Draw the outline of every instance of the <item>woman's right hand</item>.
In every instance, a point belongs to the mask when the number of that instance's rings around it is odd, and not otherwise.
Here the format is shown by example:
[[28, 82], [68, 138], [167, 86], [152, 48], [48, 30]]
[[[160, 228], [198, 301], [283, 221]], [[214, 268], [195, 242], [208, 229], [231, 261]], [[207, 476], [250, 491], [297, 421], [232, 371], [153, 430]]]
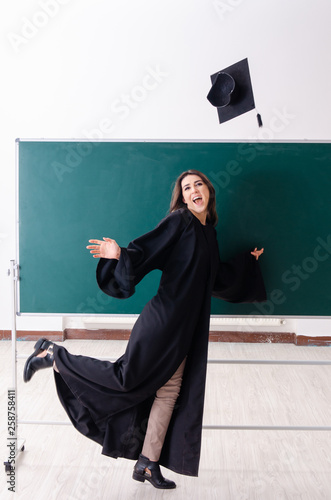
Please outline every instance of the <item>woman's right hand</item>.
[[86, 247], [88, 249], [89, 249], [94, 258], [98, 258], [115, 259], [119, 260], [121, 252], [121, 248], [119, 246], [116, 241], [109, 238], [104, 237], [103, 240], [92, 239], [88, 242], [93, 244]]

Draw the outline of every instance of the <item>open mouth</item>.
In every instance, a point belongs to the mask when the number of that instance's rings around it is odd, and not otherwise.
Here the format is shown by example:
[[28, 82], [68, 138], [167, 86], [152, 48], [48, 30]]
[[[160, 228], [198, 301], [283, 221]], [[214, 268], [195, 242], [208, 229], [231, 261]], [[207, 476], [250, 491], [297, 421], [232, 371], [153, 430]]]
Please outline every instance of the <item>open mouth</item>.
[[193, 198], [193, 203], [198, 205], [202, 203], [202, 201], [203, 201], [201, 196], [197, 196]]

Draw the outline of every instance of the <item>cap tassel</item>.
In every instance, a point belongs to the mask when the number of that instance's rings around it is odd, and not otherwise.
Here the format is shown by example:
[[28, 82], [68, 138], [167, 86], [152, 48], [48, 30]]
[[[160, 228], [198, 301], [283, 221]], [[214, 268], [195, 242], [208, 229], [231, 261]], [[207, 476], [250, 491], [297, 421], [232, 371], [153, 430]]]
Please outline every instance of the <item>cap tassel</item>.
[[258, 126], [260, 127], [264, 126], [263, 125], [262, 119], [260, 113], [258, 113], [257, 116]]

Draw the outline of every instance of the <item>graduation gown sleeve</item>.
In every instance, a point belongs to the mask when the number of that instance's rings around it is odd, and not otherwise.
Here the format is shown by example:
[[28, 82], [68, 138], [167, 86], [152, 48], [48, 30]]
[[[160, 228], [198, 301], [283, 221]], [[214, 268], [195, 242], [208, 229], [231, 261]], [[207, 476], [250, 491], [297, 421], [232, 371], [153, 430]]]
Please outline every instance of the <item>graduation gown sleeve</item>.
[[179, 211], [170, 214], [157, 225], [155, 229], [132, 241], [127, 248], [121, 248], [121, 255], [119, 260], [113, 259], [105, 259], [101, 258], [98, 264], [96, 273], [98, 284], [103, 292], [113, 297], [122, 299], [127, 298], [133, 295], [135, 291], [135, 287], [141, 280], [144, 276], [154, 269], [158, 269], [162, 270], [170, 251], [172, 251], [174, 243], [179, 239], [183, 226], [183, 215]]
[[248, 251], [235, 257], [226, 263], [219, 261], [219, 267], [216, 276], [212, 292], [212, 296], [234, 303], [242, 303], [261, 302], [266, 300], [266, 292], [262, 275], [258, 261]]

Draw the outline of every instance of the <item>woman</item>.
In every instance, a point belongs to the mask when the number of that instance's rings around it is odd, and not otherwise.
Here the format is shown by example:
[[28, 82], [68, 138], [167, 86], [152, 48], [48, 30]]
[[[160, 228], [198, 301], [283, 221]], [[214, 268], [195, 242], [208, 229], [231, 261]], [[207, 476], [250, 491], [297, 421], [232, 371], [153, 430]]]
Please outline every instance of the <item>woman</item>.
[[66, 350], [44, 339], [39, 340], [24, 369], [24, 380], [29, 381], [36, 370], [53, 365], [58, 395], [73, 424], [79, 431], [102, 445], [102, 453], [115, 458], [122, 457], [138, 460], [134, 467], [133, 478], [142, 482], [147, 480], [157, 488], [176, 488], [175, 482], [164, 479], [160, 470], [160, 464], [178, 473], [194, 476], [198, 475], [209, 330], [211, 295], [233, 302], [249, 302], [266, 300], [266, 294], [257, 261], [263, 250], [248, 252], [225, 264], [220, 262], [215, 229], [217, 218], [214, 188], [206, 176], [199, 171], [190, 170], [180, 175], [174, 187], [169, 213], [155, 229], [131, 242], [127, 248], [120, 248], [113, 239], [90, 240], [89, 249], [94, 258], [100, 258], [97, 268], [97, 281], [102, 290], [113, 297], [126, 298], [131, 296], [140, 280], [153, 269], [161, 269], [162, 275], [158, 292], [147, 304], [134, 325], [125, 353], [114, 363], [69, 354]]

